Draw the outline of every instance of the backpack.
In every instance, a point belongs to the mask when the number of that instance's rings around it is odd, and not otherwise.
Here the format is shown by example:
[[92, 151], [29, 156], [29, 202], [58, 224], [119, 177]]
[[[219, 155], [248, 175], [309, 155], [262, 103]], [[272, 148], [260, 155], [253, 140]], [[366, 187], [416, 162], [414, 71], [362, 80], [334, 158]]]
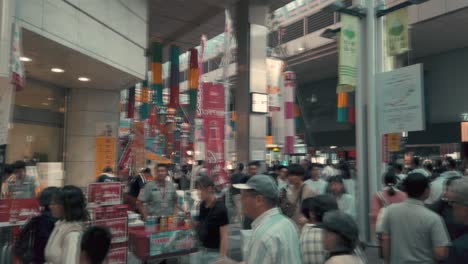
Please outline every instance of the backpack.
[[34, 248], [36, 228], [35, 227], [37, 222], [39, 218], [38, 217], [34, 217], [22, 228], [19, 235], [17, 240], [14, 245], [14, 252], [16, 256], [24, 263], [28, 263], [32, 262], [35, 258]]
[[382, 228], [383, 222], [383, 220], [385, 216], [386, 208], [389, 204], [384, 197], [382, 192], [377, 192], [377, 195], [384, 207], [381, 208], [377, 216], [376, 223], [376, 227], [375, 229], [377, 234], [382, 233], [383, 227]]
[[293, 217], [296, 211], [297, 206], [302, 202], [302, 195], [305, 184], [303, 184], [300, 190], [300, 192], [297, 199], [294, 203], [290, 202], [288, 198], [287, 197], [287, 186], [281, 190], [279, 202], [279, 206], [283, 214], [288, 217], [291, 218]]

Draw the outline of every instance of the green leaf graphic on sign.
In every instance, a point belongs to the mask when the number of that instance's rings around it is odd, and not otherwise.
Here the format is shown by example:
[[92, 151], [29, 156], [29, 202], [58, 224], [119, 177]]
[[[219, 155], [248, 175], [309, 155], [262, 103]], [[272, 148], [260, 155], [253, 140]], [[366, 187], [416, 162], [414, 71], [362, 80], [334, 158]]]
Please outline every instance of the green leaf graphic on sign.
[[345, 29], [343, 32], [343, 33], [347, 38], [352, 39], [355, 37], [355, 32], [353, 30], [349, 29]]
[[394, 36], [398, 36], [402, 34], [404, 30], [404, 26], [401, 24], [399, 20], [395, 20], [392, 26], [390, 27], [389, 32], [390, 34]]

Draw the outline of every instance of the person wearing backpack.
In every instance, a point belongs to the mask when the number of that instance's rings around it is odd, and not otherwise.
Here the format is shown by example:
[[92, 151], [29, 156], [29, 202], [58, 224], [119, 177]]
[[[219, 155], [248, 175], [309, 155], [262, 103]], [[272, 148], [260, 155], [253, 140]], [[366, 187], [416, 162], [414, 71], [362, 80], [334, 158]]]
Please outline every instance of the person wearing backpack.
[[59, 188], [55, 187], [48, 187], [42, 191], [39, 197], [39, 201], [41, 208], [41, 215], [32, 218], [21, 230], [19, 237], [15, 244], [15, 255], [24, 263], [32, 263], [36, 264], [45, 262], [44, 251], [48, 240], [54, 228], [55, 223], [57, 220], [54, 216], [53, 218], [50, 208], [52, 197], [58, 194]]

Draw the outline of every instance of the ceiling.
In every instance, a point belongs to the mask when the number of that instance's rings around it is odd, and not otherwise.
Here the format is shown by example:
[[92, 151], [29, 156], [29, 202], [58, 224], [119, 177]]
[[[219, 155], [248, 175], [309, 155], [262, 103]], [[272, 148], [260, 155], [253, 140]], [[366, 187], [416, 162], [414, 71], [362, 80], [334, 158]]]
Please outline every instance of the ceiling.
[[[224, 31], [224, 23], [225, 19], [224, 14], [225, 7], [230, 8], [232, 18], [235, 19], [235, 4], [240, 0], [149, 0], [149, 41], [157, 40], [167, 44], [174, 44], [179, 46], [182, 52], [199, 45], [201, 35], [205, 34], [208, 39], [212, 38], [220, 34]], [[293, 0], [251, 0], [251, 2], [263, 2], [268, 4], [272, 11], [287, 4]]]
[[[452, 50], [468, 47], [468, 34], [465, 34], [468, 23], [468, 8], [466, 8], [412, 25], [411, 32], [411, 50], [409, 54], [410, 64], [414, 63], [418, 58], [443, 53]], [[288, 58], [288, 63], [296, 73], [296, 78], [298, 83], [306, 83], [336, 77], [337, 73], [338, 62], [336, 44], [334, 46], [326, 47], [321, 47], [318, 49], [307, 51], [295, 57]]]
[[[35, 33], [23, 28], [23, 55], [33, 60], [30, 62], [25, 62], [26, 76], [30, 78], [53, 84], [53, 85], [66, 88], [81, 88], [104, 89], [120, 90], [126, 88], [139, 81], [139, 79], [132, 75], [117, 69], [105, 63], [99, 61]], [[66, 71], [62, 73], [54, 73], [49, 70], [55, 66]], [[92, 80], [88, 82], [81, 82], [77, 79], [81, 76], [87, 77]]]

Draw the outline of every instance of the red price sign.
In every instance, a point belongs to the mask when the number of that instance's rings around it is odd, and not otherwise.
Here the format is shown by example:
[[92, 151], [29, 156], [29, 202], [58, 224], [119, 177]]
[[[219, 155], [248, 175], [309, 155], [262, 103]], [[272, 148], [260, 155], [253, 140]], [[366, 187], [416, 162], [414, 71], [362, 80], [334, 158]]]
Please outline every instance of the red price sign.
[[117, 243], [126, 242], [128, 237], [128, 220], [125, 216], [125, 218], [110, 219], [100, 220], [94, 221], [94, 225], [99, 226], [104, 226], [110, 229], [110, 230], [112, 237], [112, 243]]
[[108, 264], [126, 264], [127, 262], [127, 247], [122, 247], [124, 248], [118, 248], [112, 249], [110, 250], [105, 263]]
[[115, 182], [110, 182], [108, 183], [93, 183], [88, 185], [88, 203], [91, 205], [112, 205], [121, 204], [122, 196], [122, 188], [121, 183]]
[[0, 199], [0, 222], [9, 222], [24, 221], [30, 218], [39, 214], [40, 213], [38, 200], [34, 199]]

